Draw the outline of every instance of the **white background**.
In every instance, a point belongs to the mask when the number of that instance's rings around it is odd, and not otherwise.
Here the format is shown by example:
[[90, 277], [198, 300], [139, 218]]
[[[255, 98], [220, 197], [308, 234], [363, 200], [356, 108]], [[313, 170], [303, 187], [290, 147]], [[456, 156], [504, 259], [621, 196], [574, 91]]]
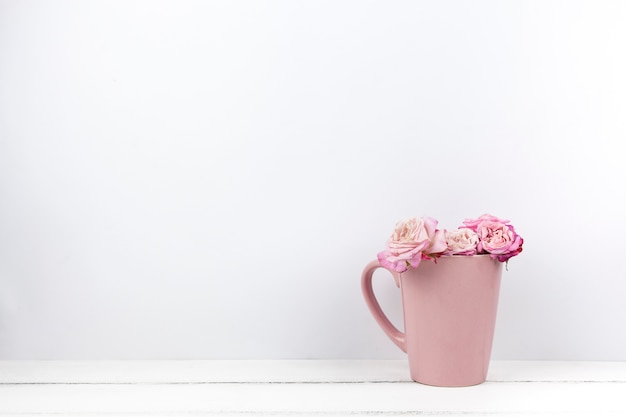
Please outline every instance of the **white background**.
[[[396, 221], [416, 214], [437, 217], [442, 228], [456, 228], [464, 218], [489, 213], [510, 219], [525, 240], [524, 253], [512, 259], [503, 277], [493, 359], [626, 360], [626, 313], [624, 152], [619, 145], [626, 135], [626, 3], [618, 1], [168, 1], [0, 1], [0, 359], [301, 358], [403, 358], [403, 354], [386, 338], [366, 309], [360, 291], [360, 270], [381, 250]], [[397, 324], [400, 317], [399, 294], [388, 274], [376, 274], [376, 286], [383, 305]]]

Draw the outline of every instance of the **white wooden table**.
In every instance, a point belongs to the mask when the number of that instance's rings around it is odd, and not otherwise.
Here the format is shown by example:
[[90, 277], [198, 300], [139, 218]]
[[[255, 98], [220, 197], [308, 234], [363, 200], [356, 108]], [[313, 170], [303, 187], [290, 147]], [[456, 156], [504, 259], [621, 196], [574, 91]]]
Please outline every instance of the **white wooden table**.
[[541, 362], [495, 361], [491, 364], [488, 381], [482, 385], [464, 388], [440, 388], [413, 383], [408, 376], [408, 364], [404, 361], [310, 361], [0, 361], [0, 416], [244, 416], [263, 415], [286, 416], [335, 416], [346, 415], [391, 416], [423, 415], [430, 416], [546, 416], [550, 415], [611, 416], [626, 416], [626, 362]]

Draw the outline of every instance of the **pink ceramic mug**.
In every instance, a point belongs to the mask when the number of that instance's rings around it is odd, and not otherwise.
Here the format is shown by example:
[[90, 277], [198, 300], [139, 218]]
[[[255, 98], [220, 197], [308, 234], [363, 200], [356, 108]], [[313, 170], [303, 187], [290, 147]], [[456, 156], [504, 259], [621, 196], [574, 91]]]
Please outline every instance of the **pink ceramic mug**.
[[495, 324], [502, 268], [502, 264], [486, 255], [440, 257], [436, 262], [422, 261], [417, 268], [410, 268], [402, 274], [390, 271], [401, 289], [405, 332], [399, 331], [384, 314], [373, 292], [372, 279], [374, 271], [378, 268], [382, 268], [377, 260], [369, 263], [362, 273], [362, 290], [367, 304], [375, 319], [390, 339], [408, 355], [410, 374], [413, 380], [424, 384], [440, 386], [467, 386], [479, 384], [486, 380], [490, 358]]

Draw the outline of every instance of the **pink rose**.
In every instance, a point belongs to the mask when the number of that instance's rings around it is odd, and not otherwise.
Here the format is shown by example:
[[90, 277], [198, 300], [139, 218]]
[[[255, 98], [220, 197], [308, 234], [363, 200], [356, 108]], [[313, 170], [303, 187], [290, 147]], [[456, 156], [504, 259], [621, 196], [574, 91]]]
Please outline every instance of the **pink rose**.
[[484, 221], [489, 221], [496, 222], [504, 224], [508, 224], [510, 220], [503, 220], [489, 214], [482, 214], [479, 218], [475, 219], [465, 219], [461, 227], [465, 227], [470, 229], [476, 232], [479, 224]]
[[522, 250], [523, 239], [515, 231], [513, 226], [502, 222], [489, 220], [484, 220], [477, 225], [476, 230], [479, 240], [477, 247], [479, 253], [484, 252], [489, 253], [493, 259], [496, 259], [501, 262], [505, 262], [510, 258], [519, 254]]
[[436, 229], [438, 223], [435, 219], [429, 217], [411, 218], [398, 222], [394, 231], [387, 243], [387, 249], [377, 255], [381, 266], [397, 272], [403, 272], [407, 270], [408, 266], [417, 267], [422, 259], [430, 259], [446, 249], [445, 238], [443, 232]]
[[477, 253], [478, 236], [475, 232], [468, 228], [461, 228], [454, 231], [445, 231], [445, 236], [447, 247], [445, 254], [450, 255], [473, 255]]

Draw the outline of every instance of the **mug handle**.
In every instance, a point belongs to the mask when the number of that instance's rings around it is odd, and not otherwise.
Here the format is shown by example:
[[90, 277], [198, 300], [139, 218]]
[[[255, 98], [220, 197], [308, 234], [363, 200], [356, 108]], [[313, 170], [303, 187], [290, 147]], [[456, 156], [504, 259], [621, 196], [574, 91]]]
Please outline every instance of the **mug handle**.
[[[402, 351], [406, 353], [406, 337], [404, 333], [399, 331], [389, 320], [382, 310], [375, 296], [372, 285], [372, 280], [374, 271], [379, 268], [386, 269], [381, 266], [378, 260], [374, 260], [367, 265], [363, 271], [362, 275], [361, 284], [362, 290], [367, 306], [377, 322], [385, 333]], [[399, 284], [399, 278], [397, 274], [393, 272], [392, 273], [397, 284]]]

